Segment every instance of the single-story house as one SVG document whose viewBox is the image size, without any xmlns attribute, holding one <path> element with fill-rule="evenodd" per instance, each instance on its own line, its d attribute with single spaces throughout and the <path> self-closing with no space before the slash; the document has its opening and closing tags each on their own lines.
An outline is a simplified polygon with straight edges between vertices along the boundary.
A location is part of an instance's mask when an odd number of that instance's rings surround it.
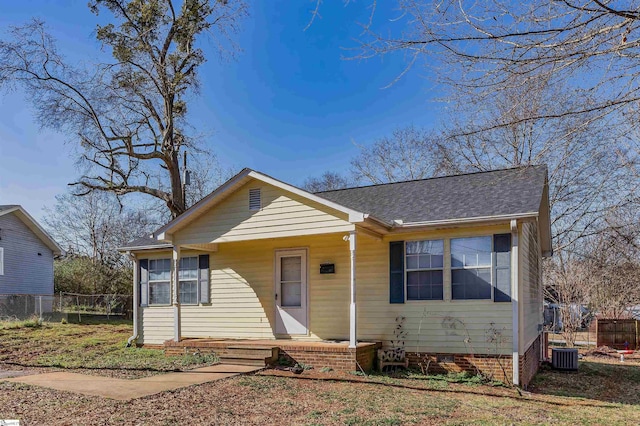
<svg viewBox="0 0 640 426">
<path fill-rule="evenodd" d="M 135 258 L 134 295 L 137 301 L 134 341 L 145 346 L 161 346 L 166 349 L 215 347 L 217 341 L 270 342 L 294 359 L 307 364 L 352 370 L 372 367 L 377 347 L 404 347 L 412 364 L 429 357 L 433 369 L 467 369 L 526 386 L 537 370 L 542 354 L 543 305 L 541 259 L 552 254 L 549 211 L 547 170 L 545 166 L 524 167 L 311 193 L 256 171 L 246 168 L 150 237 L 139 239 L 122 248 Z"/>
<path fill-rule="evenodd" d="M 63 253 L 60 247 L 36 221 L 20 205 L 0 205 L 0 296 L 2 303 L 0 315 L 23 314 L 26 306 L 27 314 L 39 312 L 41 306 L 43 311 L 49 311 L 54 293 L 54 284 L 53 263 L 54 257 Z M 37 302 L 34 298 L 23 297 L 18 301 L 18 295 L 44 295 L 49 297 Z M 20 309 L 14 313 L 11 304 L 20 304 Z"/>
</svg>

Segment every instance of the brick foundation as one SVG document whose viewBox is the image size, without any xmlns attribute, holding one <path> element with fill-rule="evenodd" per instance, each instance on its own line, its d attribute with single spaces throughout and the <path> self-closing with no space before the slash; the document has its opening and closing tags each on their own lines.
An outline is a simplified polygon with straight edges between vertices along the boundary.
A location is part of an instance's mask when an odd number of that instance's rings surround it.
<svg viewBox="0 0 640 426">
<path fill-rule="evenodd" d="M 365 372 L 371 371 L 374 367 L 375 358 L 377 349 L 382 345 L 378 343 L 361 346 L 355 349 L 343 347 L 307 347 L 303 346 L 289 347 L 280 347 L 280 356 L 291 361 L 289 362 L 312 366 L 317 369 L 325 367 L 338 371 L 359 371 L 361 367 Z"/>
<path fill-rule="evenodd" d="M 425 354 L 407 353 L 411 367 L 419 367 L 418 363 L 426 356 L 430 358 L 429 374 L 445 374 L 451 372 L 455 373 L 465 371 L 471 374 L 481 374 L 488 378 L 512 384 L 513 372 L 512 368 L 513 364 L 511 355 L 480 355 L 433 353 Z M 524 388 L 528 386 L 538 370 L 541 362 L 541 352 L 542 336 L 539 336 L 519 358 L 519 364 L 520 386 Z"/>
<path fill-rule="evenodd" d="M 511 383 L 512 379 L 512 359 L 510 355 L 481 355 L 459 354 L 435 353 L 424 354 L 406 353 L 411 367 L 419 367 L 418 363 L 427 355 L 431 361 L 429 365 L 429 374 L 438 374 L 455 373 L 466 371 L 471 374 L 481 374 L 491 379 L 501 381 L 507 383 Z"/>
<path fill-rule="evenodd" d="M 541 348 L 543 337 L 541 334 L 520 357 L 519 364 L 520 382 L 520 386 L 526 389 L 537 372 L 541 363 Z"/>
</svg>

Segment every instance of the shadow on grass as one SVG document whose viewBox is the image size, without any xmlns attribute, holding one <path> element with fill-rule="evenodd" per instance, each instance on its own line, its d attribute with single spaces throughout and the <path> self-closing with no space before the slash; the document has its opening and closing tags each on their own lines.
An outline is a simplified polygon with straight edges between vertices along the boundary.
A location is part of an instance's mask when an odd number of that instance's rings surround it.
<svg viewBox="0 0 640 426">
<path fill-rule="evenodd" d="M 504 391 L 499 393 L 498 388 L 492 388 L 488 386 L 480 386 L 477 390 L 469 388 L 459 389 L 420 386 L 416 384 L 401 382 L 418 382 L 421 380 L 413 379 L 409 379 L 399 380 L 390 378 L 389 381 L 372 380 L 364 377 L 360 378 L 326 377 L 311 377 L 273 374 L 266 374 L 263 376 L 279 376 L 298 380 L 319 381 L 350 383 L 358 383 L 368 385 L 375 385 L 401 389 L 406 389 L 415 391 L 434 392 L 446 394 L 471 395 L 509 399 L 515 401 L 525 401 L 543 405 L 552 405 L 561 407 L 574 406 L 581 406 L 608 409 L 617 409 L 616 405 L 611 405 L 595 404 L 589 401 L 579 401 L 563 402 L 556 400 L 536 398 L 536 395 L 529 396 L 521 393 L 517 388 L 500 387 Z M 370 376 L 375 378 L 380 376 Z"/>
<path fill-rule="evenodd" d="M 617 403 L 633 405 L 640 405 L 640 365 L 598 362 L 585 360 L 579 362 L 579 370 L 573 372 L 557 371 L 546 365 L 541 368 L 530 387 L 531 392 L 537 394 L 589 399 L 612 403 Z"/>
</svg>

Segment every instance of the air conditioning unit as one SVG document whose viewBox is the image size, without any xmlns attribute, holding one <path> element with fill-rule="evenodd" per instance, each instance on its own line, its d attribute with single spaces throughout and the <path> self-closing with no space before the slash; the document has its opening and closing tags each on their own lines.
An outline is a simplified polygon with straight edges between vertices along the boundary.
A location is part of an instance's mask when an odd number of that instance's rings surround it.
<svg viewBox="0 0 640 426">
<path fill-rule="evenodd" d="M 578 350 L 570 348 L 552 348 L 552 365 L 554 369 L 563 370 L 578 370 Z"/>
</svg>

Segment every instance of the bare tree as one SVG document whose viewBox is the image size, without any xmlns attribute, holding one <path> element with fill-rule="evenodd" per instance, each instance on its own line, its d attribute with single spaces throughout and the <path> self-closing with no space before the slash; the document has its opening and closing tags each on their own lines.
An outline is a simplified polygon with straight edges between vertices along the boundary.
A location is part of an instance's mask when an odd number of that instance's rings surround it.
<svg viewBox="0 0 640 426">
<path fill-rule="evenodd" d="M 545 79 L 530 79 L 525 85 L 502 91 L 491 104 L 482 99 L 459 98 L 455 117 L 445 128 L 439 149 L 446 169 L 453 172 L 490 170 L 497 168 L 545 164 L 549 167 L 550 197 L 554 250 L 569 248 L 582 239 L 598 233 L 608 227 L 604 219 L 610 212 L 633 201 L 638 178 L 629 172 L 629 164 L 634 161 L 614 131 L 602 122 L 595 124 L 602 117 L 596 113 L 586 113 L 579 116 L 565 116 L 554 119 L 537 118 L 556 114 L 572 102 L 569 93 L 557 85 L 553 86 Z"/>
<path fill-rule="evenodd" d="M 190 184 L 185 188 L 186 196 L 186 207 L 189 208 L 206 196 L 216 188 L 235 175 L 238 172 L 234 168 L 222 166 L 214 155 L 210 154 L 205 154 L 194 157 L 188 166 L 190 176 Z"/>
<path fill-rule="evenodd" d="M 440 161 L 439 152 L 439 136 L 435 133 L 412 125 L 410 126 L 396 129 L 388 136 L 384 136 L 376 140 L 370 145 L 359 145 L 360 152 L 351 162 L 353 176 L 355 181 L 364 181 L 376 184 L 419 179 L 440 175 L 447 171 Z"/>
<path fill-rule="evenodd" d="M 408 68 L 421 61 L 437 71 L 440 80 L 459 92 L 463 91 L 476 97 L 489 98 L 501 90 L 521 84 L 528 79 L 542 77 L 572 88 L 572 98 L 578 99 L 551 117 L 598 112 L 604 114 L 637 113 L 640 96 L 637 82 L 640 75 L 640 3 L 635 0 L 616 2 L 596 0 L 579 0 L 514 2 L 505 0 L 482 2 L 467 0 L 430 1 L 426 0 L 396 0 L 398 13 L 391 24 L 374 14 L 372 19 L 363 25 L 365 30 L 357 56 L 361 58 L 398 53 L 406 55 Z"/>
<path fill-rule="evenodd" d="M 122 255 L 118 252 L 117 248 L 123 246 L 134 238 L 150 234 L 158 224 L 150 215 L 121 206 L 115 195 L 103 192 L 94 192 L 82 197 L 75 196 L 69 193 L 56 196 L 56 205 L 52 208 L 47 208 L 43 221 L 50 234 L 70 253 L 74 255 L 85 256 L 97 263 L 116 266 L 123 263 Z"/>
<path fill-rule="evenodd" d="M 54 269 L 54 281 L 56 291 L 67 291 L 85 293 L 110 293 L 127 294 L 131 292 L 132 269 L 130 259 L 117 249 L 137 237 L 150 234 L 159 224 L 147 211 L 124 208 L 114 194 L 103 192 L 93 192 L 81 197 L 68 193 L 57 196 L 55 207 L 46 209 L 44 224 L 49 232 L 65 249 L 67 253 L 64 258 L 55 260 Z"/>
<path fill-rule="evenodd" d="M 587 247 L 587 251 L 584 255 L 585 262 L 589 265 L 591 279 L 587 291 L 589 305 L 604 318 L 618 319 L 623 317 L 629 307 L 640 304 L 640 244 L 640 230 L 636 211 L 619 212 L 614 216 L 606 218 L 611 227 L 593 239 Z"/>
<path fill-rule="evenodd" d="M 228 36 L 237 30 L 240 20 L 247 12 L 242 0 L 183 0 L 177 8 L 172 0 L 92 0 L 89 5 L 94 13 L 109 12 L 115 22 L 97 26 L 96 39 L 112 54 L 113 60 L 83 69 L 71 66 L 58 51 L 43 22 L 35 20 L 23 26 L 11 28 L 9 40 L 0 41 L 0 88 L 23 87 L 32 99 L 40 124 L 66 133 L 77 148 L 83 171 L 81 178 L 73 183 L 79 195 L 98 190 L 118 194 L 141 193 L 163 200 L 174 218 L 185 210 L 179 153 L 183 147 L 189 146 L 194 153 L 198 147 L 185 131 L 187 122 L 187 96 L 198 89 L 198 69 L 205 61 L 205 54 L 198 42 L 206 34 L 217 42 L 221 52 L 232 52 L 235 48 Z"/>
<path fill-rule="evenodd" d="M 548 264 L 547 273 L 548 281 L 545 290 L 545 298 L 559 304 L 562 321 L 562 335 L 568 347 L 574 347 L 577 333 L 581 328 L 583 323 L 582 306 L 587 299 L 587 290 L 590 278 L 590 270 L 586 264 L 578 260 L 574 255 L 563 252 L 557 256 L 557 262 Z"/>
<path fill-rule="evenodd" d="M 312 193 L 317 192 L 336 190 L 347 188 L 355 185 L 355 182 L 347 177 L 335 172 L 327 171 L 319 177 L 311 177 L 306 179 L 303 185 L 304 189 Z"/>
</svg>

